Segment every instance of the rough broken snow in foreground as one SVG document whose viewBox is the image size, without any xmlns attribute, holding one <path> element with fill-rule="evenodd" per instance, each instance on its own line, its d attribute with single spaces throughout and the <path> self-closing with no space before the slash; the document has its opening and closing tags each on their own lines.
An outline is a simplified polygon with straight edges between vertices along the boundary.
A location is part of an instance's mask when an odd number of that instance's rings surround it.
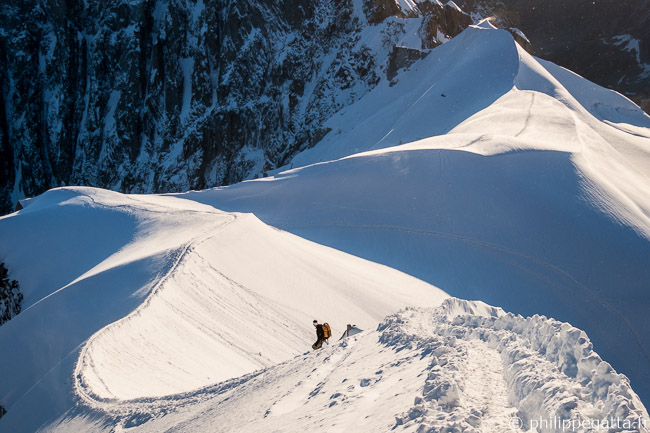
<svg viewBox="0 0 650 433">
<path fill-rule="evenodd" d="M 523 318 L 480 303 L 449 298 L 437 309 L 410 308 L 390 316 L 380 324 L 377 331 L 364 332 L 278 365 L 231 382 L 168 398 L 131 401 L 98 401 L 87 398 L 85 403 L 94 408 L 92 415 L 72 412 L 50 427 L 53 432 L 91 431 L 178 432 L 336 432 L 359 431 L 436 432 L 445 431 L 494 433 L 525 431 L 543 422 L 590 427 L 564 431 L 620 431 L 600 427 L 615 421 L 627 431 L 649 432 L 650 418 L 625 377 L 617 373 L 595 353 L 585 333 L 567 324 L 540 316 Z M 557 432 L 563 429 L 547 428 L 542 431 Z"/>
</svg>

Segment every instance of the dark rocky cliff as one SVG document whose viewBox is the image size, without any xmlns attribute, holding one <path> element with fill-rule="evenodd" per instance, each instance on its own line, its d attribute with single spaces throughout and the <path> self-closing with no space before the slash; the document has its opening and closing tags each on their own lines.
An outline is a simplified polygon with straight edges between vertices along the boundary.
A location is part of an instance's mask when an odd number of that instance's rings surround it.
<svg viewBox="0 0 650 433">
<path fill-rule="evenodd" d="M 203 188 L 236 182 L 285 164 L 298 151 L 316 143 L 326 132 L 321 125 L 330 115 L 364 95 L 386 76 L 389 55 L 415 21 L 422 44 L 414 49 L 428 50 L 440 43 L 439 36 L 452 37 L 470 24 L 469 16 L 451 6 L 428 1 L 411 10 L 403 10 L 393 1 L 260 0 L 240 1 L 117 0 L 109 2 L 87 2 L 83 0 L 6 0 L 0 7 L 0 210 L 7 213 L 21 197 L 36 195 L 52 187 L 71 184 L 96 186 L 127 192 L 164 192 Z"/>
</svg>

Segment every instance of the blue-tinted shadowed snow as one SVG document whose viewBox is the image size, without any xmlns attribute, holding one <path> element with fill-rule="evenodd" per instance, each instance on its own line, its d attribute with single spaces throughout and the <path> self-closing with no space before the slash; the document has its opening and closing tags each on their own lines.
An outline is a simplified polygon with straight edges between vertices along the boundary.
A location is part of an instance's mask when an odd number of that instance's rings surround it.
<svg viewBox="0 0 650 433">
<path fill-rule="evenodd" d="M 52 421 L 73 406 L 74 400 L 72 371 L 82 345 L 88 338 L 105 326 L 127 315 L 142 303 L 143 296 L 133 296 L 133 292 L 149 283 L 162 261 L 154 259 L 149 259 L 119 267 L 81 281 L 53 295 L 17 316 L 0 329 L 0 347 L 10 348 L 11 353 L 0 358 L 0 369 L 13 373 L 0 375 L 0 388 L 4 390 L 3 401 L 10 409 L 2 421 L 2 431 L 36 431 L 45 421 Z M 25 384 L 34 384 L 26 389 Z"/>
<path fill-rule="evenodd" d="M 19 212 L 20 218 L 6 217 L 0 219 L 0 242 L 3 246 L 0 259 L 6 260 L 7 265 L 14 275 L 19 279 L 24 296 L 23 309 L 26 309 L 54 291 L 63 287 L 116 252 L 131 241 L 138 222 L 135 216 L 117 209 L 109 209 L 93 202 L 92 196 L 83 194 L 71 189 L 61 189 L 50 191 L 36 198 L 29 200 L 27 206 Z M 69 226 L 70 230 L 61 229 Z"/>
</svg>

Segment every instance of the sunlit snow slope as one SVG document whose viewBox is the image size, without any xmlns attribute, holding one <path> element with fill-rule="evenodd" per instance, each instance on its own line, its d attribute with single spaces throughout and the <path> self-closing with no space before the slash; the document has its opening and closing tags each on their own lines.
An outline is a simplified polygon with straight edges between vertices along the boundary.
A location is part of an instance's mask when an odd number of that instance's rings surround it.
<svg viewBox="0 0 650 433">
<path fill-rule="evenodd" d="M 398 76 L 398 85 L 381 84 L 376 90 L 328 121 L 332 130 L 322 143 L 295 158 L 293 165 L 315 164 L 282 172 L 273 177 L 182 196 L 231 211 L 251 212 L 267 223 L 309 239 L 399 269 L 442 288 L 454 296 L 481 300 L 524 314 L 542 313 L 567 321 L 587 331 L 601 354 L 632 379 L 633 387 L 650 401 L 650 321 L 647 316 L 650 294 L 650 118 L 629 100 L 552 64 L 533 58 L 516 44 L 507 32 L 484 25 L 470 28 Z"/>
<path fill-rule="evenodd" d="M 337 432 L 428 432 L 505 433 L 535 431 L 537 425 L 555 423 L 566 428 L 545 428 L 546 432 L 575 431 L 592 432 L 621 430 L 603 426 L 614 423 L 628 432 L 650 433 L 650 417 L 630 387 L 626 377 L 617 373 L 595 353 L 586 334 L 568 324 L 538 316 L 524 318 L 481 303 L 448 298 L 438 309 L 407 309 L 390 316 L 374 331 L 366 331 L 312 353 L 306 353 L 280 365 L 228 382 L 168 398 L 133 401 L 88 402 L 93 412 L 79 408 L 51 425 L 48 431 L 61 433 L 123 431 L 146 432 Z"/>
</svg>

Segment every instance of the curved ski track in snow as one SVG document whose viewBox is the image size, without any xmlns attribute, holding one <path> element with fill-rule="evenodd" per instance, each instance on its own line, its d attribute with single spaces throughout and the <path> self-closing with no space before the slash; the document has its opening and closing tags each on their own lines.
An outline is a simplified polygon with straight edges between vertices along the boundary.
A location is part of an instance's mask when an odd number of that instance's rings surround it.
<svg viewBox="0 0 650 433">
<path fill-rule="evenodd" d="M 156 283 L 146 301 L 126 317 L 105 327 L 90 338 L 82 350 L 74 374 L 76 391 L 87 403 L 155 397 L 180 393 L 240 376 L 281 362 L 309 347 L 312 337 L 308 325 L 314 317 L 325 316 L 336 331 L 353 320 L 361 326 L 373 326 L 385 315 L 405 305 L 438 305 L 446 295 L 434 287 L 392 269 L 352 257 L 267 226 L 252 215 L 238 214 L 218 214 L 227 221 L 205 222 L 191 231 L 201 233 L 168 256 L 169 269 Z"/>
<path fill-rule="evenodd" d="M 93 348 L 97 345 L 102 345 L 102 339 L 110 334 L 117 328 L 139 316 L 149 307 L 154 297 L 158 295 L 161 289 L 176 271 L 181 263 L 200 244 L 217 235 L 219 231 L 236 220 L 237 215 L 228 215 L 229 220 L 214 225 L 207 230 L 208 234 L 189 240 L 186 244 L 174 251 L 167 253 L 171 263 L 168 271 L 156 282 L 149 295 L 137 309 L 127 316 L 109 325 L 93 335 L 85 344 L 81 352 L 74 372 L 75 388 L 78 395 L 88 404 L 103 398 L 98 396 L 91 386 L 87 383 L 89 375 L 95 376 L 97 382 L 94 384 L 104 392 L 108 391 L 107 386 L 101 376 L 102 372 L 96 370 L 97 364 L 93 359 Z M 120 359 L 119 354 L 114 354 Z"/>
</svg>

